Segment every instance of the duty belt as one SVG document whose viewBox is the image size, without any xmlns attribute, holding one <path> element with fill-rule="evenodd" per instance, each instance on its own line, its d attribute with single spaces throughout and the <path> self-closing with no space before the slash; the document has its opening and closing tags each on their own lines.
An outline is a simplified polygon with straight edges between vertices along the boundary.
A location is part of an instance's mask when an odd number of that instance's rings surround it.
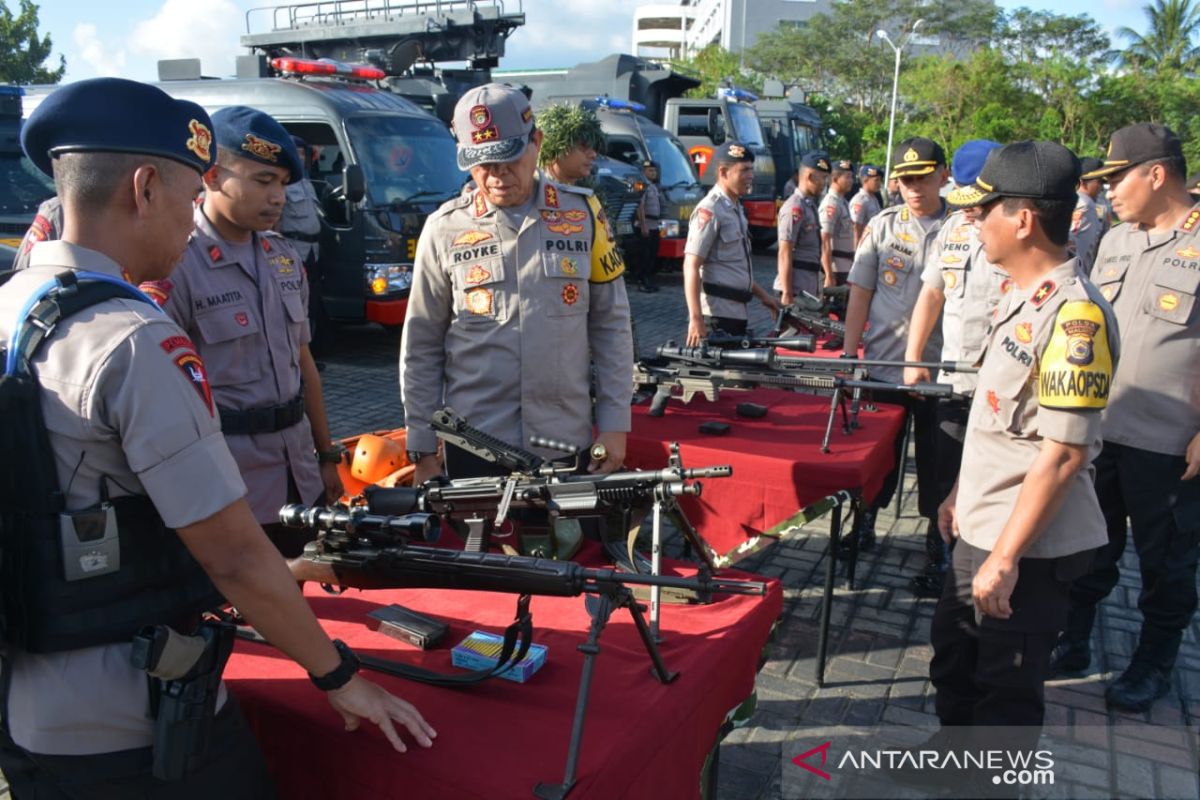
<svg viewBox="0 0 1200 800">
<path fill-rule="evenodd" d="M 832 255 L 839 258 L 852 259 L 855 257 L 855 253 L 853 251 L 837 250 L 836 249 L 832 251 Z"/>
<path fill-rule="evenodd" d="M 811 272 L 819 272 L 823 271 L 822 266 L 817 262 L 793 260 L 792 264 L 792 268 L 796 270 Z"/>
<path fill-rule="evenodd" d="M 320 242 L 320 234 L 314 234 L 296 233 L 290 232 L 281 233 L 285 238 L 301 242 L 314 244 Z"/>
<path fill-rule="evenodd" d="M 304 416 L 304 405 L 303 392 L 299 392 L 292 400 L 280 405 L 251 409 L 242 409 L 236 410 L 219 407 L 222 432 L 227 435 L 247 435 L 277 432 L 293 426 L 300 422 Z"/>
<path fill-rule="evenodd" d="M 707 282 L 702 282 L 702 288 L 705 294 L 714 297 L 745 303 L 750 302 L 753 297 L 753 293 L 747 289 L 740 289 L 731 286 Z"/>
</svg>

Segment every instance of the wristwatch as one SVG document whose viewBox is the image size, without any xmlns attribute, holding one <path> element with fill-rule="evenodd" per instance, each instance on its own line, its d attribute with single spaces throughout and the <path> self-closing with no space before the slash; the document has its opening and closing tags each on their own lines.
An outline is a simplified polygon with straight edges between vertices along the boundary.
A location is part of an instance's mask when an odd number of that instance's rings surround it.
<svg viewBox="0 0 1200 800">
<path fill-rule="evenodd" d="M 323 464 L 325 463 L 338 464 L 342 462 L 347 449 L 342 444 L 336 444 L 330 450 L 326 451 L 315 450 L 318 462 Z"/>
<path fill-rule="evenodd" d="M 436 455 L 436 451 L 426 451 L 408 450 L 406 453 L 409 462 L 414 465 L 418 464 L 422 458 Z"/>
<path fill-rule="evenodd" d="M 339 665 L 332 671 L 322 676 L 316 676 L 309 672 L 309 678 L 316 687 L 323 691 L 330 691 L 343 688 L 359 670 L 361 664 L 354 652 L 340 639 L 335 639 L 332 643 L 341 658 Z"/>
</svg>

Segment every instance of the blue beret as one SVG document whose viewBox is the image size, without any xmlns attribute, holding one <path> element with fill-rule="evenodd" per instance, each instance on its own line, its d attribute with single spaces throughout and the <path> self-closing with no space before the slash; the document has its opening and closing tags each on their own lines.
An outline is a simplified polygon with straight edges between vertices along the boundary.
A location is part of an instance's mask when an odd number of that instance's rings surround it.
<svg viewBox="0 0 1200 800">
<path fill-rule="evenodd" d="M 228 106 L 214 113 L 212 118 L 216 143 L 240 157 L 271 166 L 286 168 L 289 172 L 288 184 L 303 179 L 303 169 L 300 156 L 291 136 L 281 124 L 268 114 L 246 106 Z"/>
<path fill-rule="evenodd" d="M 718 164 L 753 163 L 755 157 L 750 147 L 739 141 L 728 141 L 715 148 L 712 158 L 712 162 Z"/>
<path fill-rule="evenodd" d="M 876 165 L 870 164 L 865 164 L 860 167 L 858 174 L 860 179 L 863 179 L 882 176 L 882 169 Z"/>
<path fill-rule="evenodd" d="M 21 144 L 26 154 L 39 169 L 48 175 L 53 175 L 52 159 L 65 152 L 106 152 L 140 154 L 169 158 L 187 165 L 202 173 L 215 163 L 212 127 L 208 114 L 195 103 L 174 99 L 155 86 L 119 78 L 98 78 L 68 84 L 50 94 L 29 117 L 21 130 Z"/>
<path fill-rule="evenodd" d="M 831 169 L 829 156 L 826 152 L 819 150 L 815 150 L 805 154 L 801 160 L 801 166 L 811 168 L 823 172 L 829 173 Z"/>
<path fill-rule="evenodd" d="M 980 172 L 989 153 L 993 150 L 1002 146 L 998 143 L 990 140 L 979 139 L 966 142 L 956 151 L 952 159 L 951 170 L 954 181 L 960 186 L 969 186 L 974 184 Z"/>
</svg>

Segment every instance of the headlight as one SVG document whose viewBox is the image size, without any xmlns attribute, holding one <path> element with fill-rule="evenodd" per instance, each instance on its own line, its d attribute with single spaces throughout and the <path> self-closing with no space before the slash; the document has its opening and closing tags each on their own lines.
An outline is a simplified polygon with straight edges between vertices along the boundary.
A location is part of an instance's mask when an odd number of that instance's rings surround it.
<svg viewBox="0 0 1200 800">
<path fill-rule="evenodd" d="M 679 220 L 660 219 L 658 224 L 659 228 L 660 236 L 666 238 L 678 238 L 681 233 L 681 224 Z"/>
<path fill-rule="evenodd" d="M 365 279 L 368 293 L 375 296 L 380 296 L 407 290 L 412 286 L 412 264 L 378 264 L 366 263 L 365 268 Z"/>
</svg>

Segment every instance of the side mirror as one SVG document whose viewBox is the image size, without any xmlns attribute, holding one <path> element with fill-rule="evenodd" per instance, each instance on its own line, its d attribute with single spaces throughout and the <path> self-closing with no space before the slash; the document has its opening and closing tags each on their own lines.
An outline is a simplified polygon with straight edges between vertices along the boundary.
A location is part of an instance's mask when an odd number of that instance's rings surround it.
<svg viewBox="0 0 1200 800">
<path fill-rule="evenodd" d="M 351 204 L 360 202 L 365 196 L 365 177 L 361 165 L 355 164 L 348 164 L 343 169 L 343 184 L 346 201 Z"/>
</svg>

